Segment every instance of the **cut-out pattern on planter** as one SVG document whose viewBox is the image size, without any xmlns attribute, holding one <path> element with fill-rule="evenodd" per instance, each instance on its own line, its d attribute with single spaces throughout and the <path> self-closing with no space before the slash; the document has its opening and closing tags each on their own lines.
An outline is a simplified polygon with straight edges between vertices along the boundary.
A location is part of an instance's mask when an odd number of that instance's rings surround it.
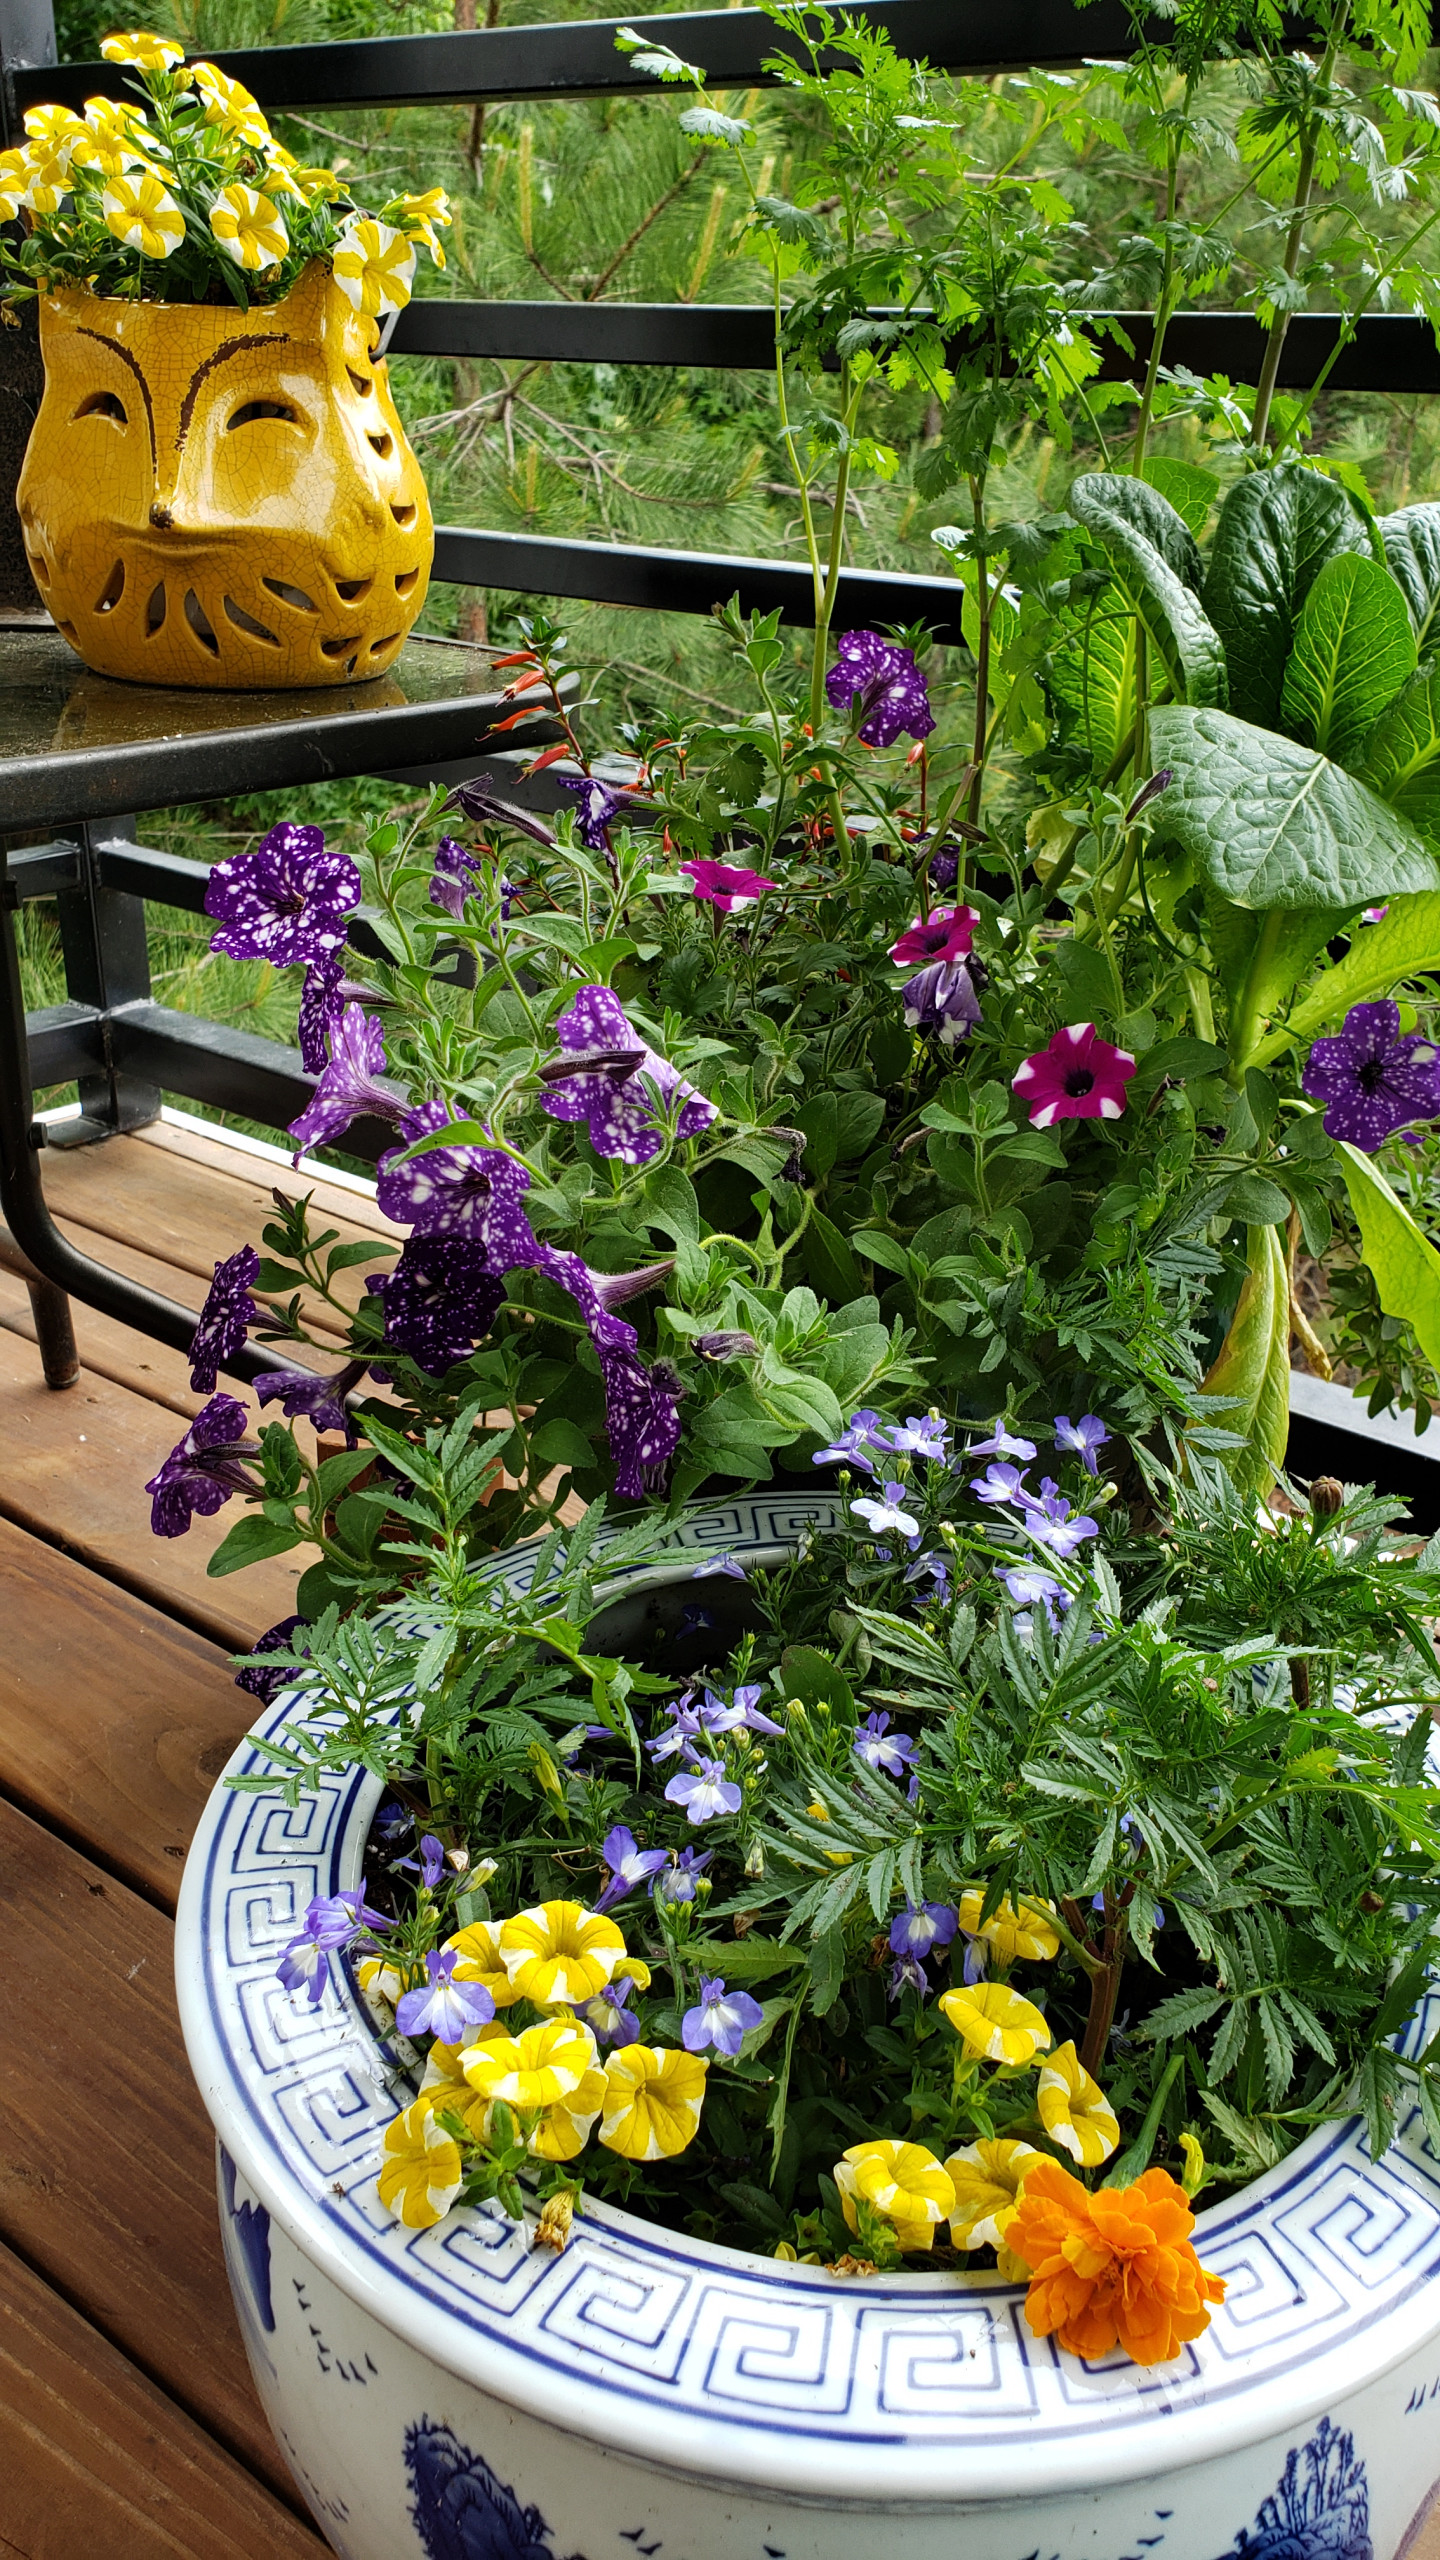
<svg viewBox="0 0 1440 2560">
<path fill-rule="evenodd" d="M 411 2491 L 411 2512 L 428 2560 L 556 2560 L 549 2529 L 536 2508 L 522 2508 L 512 2488 L 502 2485 L 484 2458 L 468 2450 L 449 2427 L 423 2419 L 406 2431 L 405 2460 Z"/>
</svg>

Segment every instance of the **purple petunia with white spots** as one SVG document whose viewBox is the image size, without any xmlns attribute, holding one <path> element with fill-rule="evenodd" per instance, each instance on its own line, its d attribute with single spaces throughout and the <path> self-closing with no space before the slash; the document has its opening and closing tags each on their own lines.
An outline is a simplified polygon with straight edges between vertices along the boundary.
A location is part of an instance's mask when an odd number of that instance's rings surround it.
<svg viewBox="0 0 1440 2560">
<path fill-rule="evenodd" d="M 825 691 L 834 709 L 845 711 L 858 695 L 860 702 L 859 736 L 862 742 L 877 749 L 890 746 L 902 733 L 921 740 L 935 728 L 925 678 L 917 667 L 912 652 L 869 631 L 852 631 L 839 636 L 837 663 L 826 676 Z"/>
<path fill-rule="evenodd" d="M 488 1333 L 504 1297 L 503 1283 L 490 1272 L 485 1246 L 461 1237 L 412 1235 L 389 1273 L 368 1275 L 365 1288 L 382 1299 L 386 1345 L 409 1357 L 428 1375 L 441 1378 L 456 1361 L 466 1357 Z"/>
<path fill-rule="evenodd" d="M 317 1146 L 332 1144 L 362 1113 L 398 1123 L 407 1109 L 403 1098 L 379 1081 L 386 1068 L 383 1024 L 357 1003 L 347 1003 L 328 1031 L 329 1058 L 308 1104 L 289 1128 L 298 1155 Z"/>
<path fill-rule="evenodd" d="M 1352 1006 L 1338 1035 L 1314 1042 L 1301 1077 L 1305 1093 L 1327 1104 L 1323 1123 L 1326 1134 L 1371 1154 L 1402 1127 L 1440 1116 L 1440 1051 L 1434 1041 L 1417 1032 L 1401 1033 L 1399 1006 L 1391 999 Z"/>
<path fill-rule="evenodd" d="M 240 959 L 261 958 L 277 967 L 313 962 L 344 945 L 349 917 L 361 902 L 361 879 L 356 865 L 345 855 L 326 851 L 323 831 L 317 826 L 281 821 L 253 850 L 218 861 L 211 871 L 204 902 L 205 913 L 217 922 L 210 949 Z"/>
<path fill-rule="evenodd" d="M 151 1523 L 154 1534 L 173 1538 L 187 1532 L 193 1515 L 211 1516 L 236 1493 L 257 1490 L 257 1480 L 249 1471 L 249 1462 L 259 1457 L 258 1445 L 245 1440 L 247 1418 L 245 1406 L 222 1392 L 209 1400 L 144 1488 L 152 1497 Z"/>
<path fill-rule="evenodd" d="M 248 1243 L 227 1259 L 216 1263 L 211 1286 L 199 1315 L 191 1345 L 191 1388 L 197 1393 L 209 1394 L 216 1388 L 219 1367 L 231 1363 L 245 1345 L 250 1325 L 259 1321 L 259 1313 L 251 1293 L 259 1273 L 259 1256 Z"/>
<path fill-rule="evenodd" d="M 256 1376 L 253 1384 L 260 1407 L 277 1400 L 286 1419 L 306 1418 L 318 1433 L 343 1433 L 350 1448 L 356 1447 L 358 1437 L 342 1402 L 343 1376 L 307 1375 L 294 1369 Z"/>
<path fill-rule="evenodd" d="M 595 1152 L 637 1166 L 651 1163 L 662 1150 L 662 1124 L 656 1104 L 668 1115 L 678 1095 L 685 1098 L 674 1125 L 677 1142 L 698 1136 L 716 1117 L 714 1106 L 641 1040 L 632 1028 L 618 998 L 607 988 L 592 984 L 581 988 L 554 1026 L 560 1051 L 576 1061 L 576 1070 L 542 1094 L 542 1107 L 550 1117 L 573 1123 L 584 1121 Z M 587 1062 L 637 1052 L 634 1066 L 619 1077 Z"/>
</svg>

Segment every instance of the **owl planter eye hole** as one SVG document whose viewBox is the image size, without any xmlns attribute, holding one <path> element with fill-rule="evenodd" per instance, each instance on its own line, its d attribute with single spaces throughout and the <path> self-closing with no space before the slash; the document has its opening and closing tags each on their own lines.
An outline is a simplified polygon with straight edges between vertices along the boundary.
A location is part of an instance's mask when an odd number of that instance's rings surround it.
<svg viewBox="0 0 1440 2560">
<path fill-rule="evenodd" d="M 227 432 L 233 432 L 243 426 L 264 421 L 275 421 L 299 426 L 301 422 L 298 412 L 289 404 L 271 400 L 259 399 L 244 403 L 229 420 Z"/>
<path fill-rule="evenodd" d="M 124 428 L 128 423 L 127 412 L 120 398 L 113 391 L 103 390 L 91 393 L 82 402 L 74 414 L 75 421 L 90 417 L 103 417 Z"/>
</svg>

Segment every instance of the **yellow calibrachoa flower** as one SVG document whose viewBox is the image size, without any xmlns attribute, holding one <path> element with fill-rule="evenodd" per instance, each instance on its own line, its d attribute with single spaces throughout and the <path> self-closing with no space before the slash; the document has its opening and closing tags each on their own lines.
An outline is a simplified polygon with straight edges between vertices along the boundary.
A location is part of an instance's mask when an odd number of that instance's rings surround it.
<svg viewBox="0 0 1440 2560">
<path fill-rule="evenodd" d="M 23 149 L 16 148 L 0 153 L 0 220 L 14 219 L 22 203 L 26 202 L 30 173 L 28 157 Z"/>
<path fill-rule="evenodd" d="M 488 2130 L 494 2102 L 476 2094 L 464 2074 L 464 2056 L 478 2042 L 500 2040 L 505 2031 L 498 2021 L 491 2021 L 475 2030 L 462 2047 L 436 2041 L 430 2047 L 418 2102 L 433 2108 L 445 2108 L 464 2122 L 478 2140 L 483 2142 Z"/>
<path fill-rule="evenodd" d="M 83 118 L 62 106 L 44 105 L 26 110 L 23 126 L 35 159 L 55 158 L 67 166 L 78 145 L 87 138 L 87 127 Z"/>
<path fill-rule="evenodd" d="M 252 271 L 278 263 L 290 246 L 286 222 L 270 197 L 238 182 L 226 186 L 213 202 L 209 218 L 211 231 L 224 250 L 241 268 Z"/>
<path fill-rule="evenodd" d="M 925 2146 L 893 2138 L 878 2138 L 849 2147 L 832 2172 L 848 2229 L 859 2235 L 858 2198 L 867 2201 L 892 2227 L 901 2250 L 930 2250 L 936 2226 L 950 2215 L 955 2206 L 955 2190 L 947 2170 Z"/>
<path fill-rule="evenodd" d="M 406 195 L 396 200 L 388 209 L 396 224 L 412 242 L 421 242 L 427 247 L 437 268 L 443 271 L 447 265 L 444 250 L 436 235 L 435 225 L 450 227 L 454 221 L 448 197 L 443 189 L 436 187 L 422 193 Z"/>
<path fill-rule="evenodd" d="M 521 1995 L 512 1985 L 499 1951 L 497 1927 L 489 1922 L 474 1922 L 445 1941 L 445 1951 L 455 1951 L 459 1958 L 452 1978 L 457 1981 L 479 1981 L 489 1993 L 497 2009 L 513 2006 Z"/>
<path fill-rule="evenodd" d="M 361 1989 L 386 2001 L 393 2007 L 403 1995 L 406 1985 L 402 1972 L 378 1954 L 359 1958 L 356 1965 L 356 1975 Z"/>
<path fill-rule="evenodd" d="M 151 30 L 133 30 L 106 36 L 101 45 L 102 56 L 108 61 L 131 65 L 143 71 L 159 72 L 173 70 L 184 62 L 183 48 Z"/>
<path fill-rule="evenodd" d="M 502 2034 L 460 2049 L 461 2070 L 471 2089 L 488 2102 L 501 2100 L 522 2111 L 546 2109 L 577 2097 L 596 2062 L 596 2044 L 589 2030 L 569 2016 L 548 2020 L 514 2037 Z"/>
<path fill-rule="evenodd" d="M 185 236 L 184 217 L 177 202 L 157 176 L 149 173 L 136 177 L 123 173 L 107 182 L 102 201 L 107 226 L 114 236 L 143 255 L 158 259 L 168 258 Z"/>
<path fill-rule="evenodd" d="M 1082 2166 L 1094 2166 L 1106 2160 L 1119 2147 L 1119 2121 L 1099 2085 L 1080 2062 L 1073 2041 L 1066 2042 L 1049 2057 L 1039 2074 L 1037 2107 L 1046 2132 Z"/>
<path fill-rule="evenodd" d="M 534 2155 L 554 2162 L 575 2158 L 584 2147 L 607 2099 L 608 2087 L 605 2071 L 598 2065 L 587 2071 L 571 2097 L 549 2108 L 531 2136 L 528 2148 Z"/>
<path fill-rule="evenodd" d="M 206 60 L 191 65 L 191 76 L 205 106 L 205 122 L 256 148 L 264 148 L 271 140 L 269 125 L 255 98 L 240 82 L 231 78 Z"/>
<path fill-rule="evenodd" d="M 122 103 L 98 97 L 86 101 L 81 134 L 74 139 L 73 164 L 114 178 L 129 168 L 147 165 L 144 146 L 146 135 L 144 119 L 138 110 Z"/>
<path fill-rule="evenodd" d="M 1019 2194 L 1030 2166 L 1046 2156 L 1033 2145 L 1015 2139 L 988 2139 L 969 2144 L 946 2160 L 945 2167 L 954 2187 L 955 2205 L 949 2220 L 952 2243 L 958 2248 L 1001 2247 L 1006 2226 L 1014 2213 Z"/>
<path fill-rule="evenodd" d="M 604 2068 L 607 2088 L 599 2140 L 626 2159 L 644 2162 L 674 2157 L 688 2146 L 699 2127 L 708 2067 L 702 2058 L 677 2049 L 652 2048 L 638 2043 L 611 2054 Z"/>
<path fill-rule="evenodd" d="M 416 262 L 415 248 L 402 232 L 369 217 L 354 219 L 344 227 L 331 258 L 335 279 L 358 314 L 371 318 L 403 309 L 409 301 Z"/>
<path fill-rule="evenodd" d="M 385 2157 L 378 2178 L 379 2197 L 406 2228 L 425 2229 L 439 2222 L 452 2206 L 463 2182 L 461 2156 L 455 2140 L 437 2123 L 432 2107 L 421 2100 L 411 2105 L 387 2127 L 384 2142 Z"/>
<path fill-rule="evenodd" d="M 589 1912 L 579 1903 L 557 1900 L 527 1909 L 501 1924 L 498 1936 L 499 1951 L 515 1997 L 525 1997 L 541 2008 L 576 2005 L 603 1989 L 627 1959 L 623 1935 L 612 1919 Z"/>
<path fill-rule="evenodd" d="M 972 1889 L 963 1896 L 959 1905 L 959 1927 L 966 1935 L 982 1937 L 993 1951 L 996 1960 L 1008 1966 L 1018 1959 L 1049 1960 L 1058 1953 L 1061 1940 L 1049 1921 L 1055 1907 L 1049 1901 L 1021 1898 L 1018 1909 L 1007 1896 L 982 1925 L 980 1917 L 984 1901 L 984 1889 Z"/>
<path fill-rule="evenodd" d="M 1016 2065 L 1028 2063 L 1037 2051 L 1054 2041 L 1043 2014 L 1037 2007 L 1001 1983 L 985 1982 L 943 1994 L 938 2006 L 960 2037 L 972 2058 Z"/>
<path fill-rule="evenodd" d="M 46 215 L 56 212 L 72 186 L 69 154 L 55 155 L 26 148 L 22 154 L 26 178 L 24 202 L 35 214 Z"/>
</svg>

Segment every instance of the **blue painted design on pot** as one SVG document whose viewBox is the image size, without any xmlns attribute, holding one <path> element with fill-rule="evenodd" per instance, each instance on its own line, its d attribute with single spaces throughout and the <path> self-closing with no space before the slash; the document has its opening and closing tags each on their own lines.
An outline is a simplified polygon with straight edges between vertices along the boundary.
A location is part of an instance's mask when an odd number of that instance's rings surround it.
<svg viewBox="0 0 1440 2560">
<path fill-rule="evenodd" d="M 1352 2436 L 1325 2417 L 1304 2448 L 1292 2449 L 1274 2493 L 1263 2501 L 1252 2529 L 1242 2529 L 1225 2560 L 1372 2560 L 1366 2464 L 1355 2456 Z"/>
<path fill-rule="evenodd" d="M 222 2144 L 219 2151 L 225 2204 L 237 2250 L 248 2281 L 252 2307 L 265 2333 L 273 2333 L 276 2327 L 271 2293 L 270 2215 L 262 2203 L 236 2202 L 236 2166 Z"/>
<path fill-rule="evenodd" d="M 503 2485 L 484 2458 L 465 2448 L 451 2428 L 423 2418 L 405 2433 L 405 2462 L 412 2495 L 411 2512 L 428 2560 L 555 2560 L 550 2531 L 537 2508 L 522 2508 L 513 2488 Z"/>
</svg>

